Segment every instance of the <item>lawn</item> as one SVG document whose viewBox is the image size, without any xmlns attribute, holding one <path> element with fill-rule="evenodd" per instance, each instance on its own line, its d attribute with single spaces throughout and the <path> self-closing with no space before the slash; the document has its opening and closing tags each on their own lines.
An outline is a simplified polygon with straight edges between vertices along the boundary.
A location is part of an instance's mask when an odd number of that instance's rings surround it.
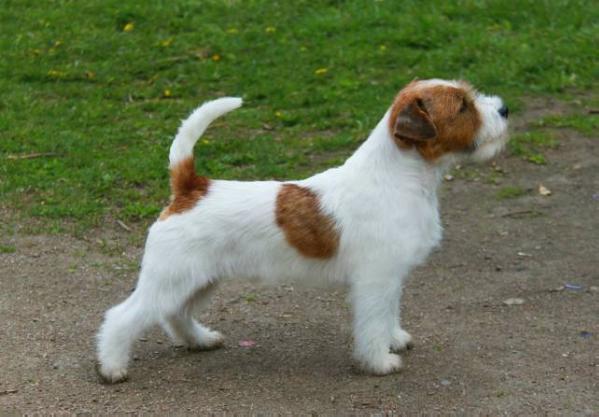
<svg viewBox="0 0 599 417">
<path fill-rule="evenodd" d="M 301 177 L 340 162 L 356 148 L 386 109 L 398 89 L 413 78 L 466 78 L 485 91 L 503 95 L 514 110 L 522 109 L 527 97 L 550 95 L 566 100 L 597 87 L 596 41 L 599 37 L 599 9 L 594 1 L 457 1 L 435 2 L 397 1 L 184 1 L 127 2 L 108 0 L 64 1 L 4 0 L 0 12 L 0 186 L 1 204 L 28 216 L 42 217 L 50 224 L 68 220 L 82 227 L 97 225 L 108 217 L 130 221 L 147 220 L 155 216 L 168 199 L 167 150 L 180 120 L 202 101 L 224 95 L 239 95 L 245 99 L 245 107 L 218 121 L 196 147 L 197 167 L 202 174 L 218 178 L 260 179 Z M 583 131 L 597 130 L 597 116 L 582 120 L 572 117 L 539 121 L 539 125 L 579 127 Z M 545 140 L 534 132 L 521 136 L 513 150 L 534 163 L 546 162 L 527 153 L 526 140 L 536 146 Z M 596 95 L 582 94 L 582 99 L 597 103 Z"/>
</svg>

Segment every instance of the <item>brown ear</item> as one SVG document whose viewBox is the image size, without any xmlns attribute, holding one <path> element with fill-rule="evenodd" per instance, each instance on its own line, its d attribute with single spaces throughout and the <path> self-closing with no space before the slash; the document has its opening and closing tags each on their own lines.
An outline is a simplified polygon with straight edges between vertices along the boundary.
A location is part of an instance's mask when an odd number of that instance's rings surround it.
<svg viewBox="0 0 599 417">
<path fill-rule="evenodd" d="M 427 112 L 423 109 L 420 100 L 416 99 L 399 112 L 396 118 L 394 125 L 393 133 L 396 138 L 409 141 L 425 141 L 433 139 L 437 136 L 437 131 Z"/>
</svg>

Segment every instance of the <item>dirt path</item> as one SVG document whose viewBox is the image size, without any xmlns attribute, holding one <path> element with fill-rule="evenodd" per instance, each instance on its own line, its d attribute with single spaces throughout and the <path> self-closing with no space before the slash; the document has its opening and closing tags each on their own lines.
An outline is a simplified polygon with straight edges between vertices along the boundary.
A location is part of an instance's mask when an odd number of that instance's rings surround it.
<svg viewBox="0 0 599 417">
<path fill-rule="evenodd" d="M 134 285 L 141 247 L 128 244 L 127 232 L 118 229 L 98 231 L 86 241 L 66 236 L 34 236 L 23 233 L 8 211 L 1 212 L 1 244 L 16 246 L 14 253 L 0 253 L 0 411 L 124 413 L 143 412 L 186 414 L 197 412 L 300 414 L 368 414 L 384 410 L 412 416 L 416 413 L 471 415 L 599 415 L 599 140 L 582 137 L 573 131 L 559 130 L 560 148 L 546 152 L 551 164 L 536 166 L 512 157 L 499 159 L 496 166 L 467 167 L 442 187 L 442 211 L 446 229 L 443 247 L 409 280 L 404 299 L 404 325 L 415 336 L 416 348 L 404 355 L 405 371 L 389 377 L 373 377 L 360 374 L 351 361 L 350 315 L 343 292 L 285 287 L 262 289 L 247 285 L 231 285 L 220 289 L 203 320 L 227 335 L 227 347 L 213 352 L 191 353 L 170 346 L 165 336 L 155 329 L 136 344 L 129 382 L 113 386 L 100 385 L 94 372 L 93 338 L 104 310 L 127 295 Z M 510 199 L 497 198 L 498 187 L 512 185 L 529 190 L 524 196 Z M 255 348 L 241 348 L 237 343 L 244 338 L 257 341 Z M 541 183 L 554 193 L 548 197 L 540 196 L 537 190 Z M 523 304 L 505 305 L 505 299 L 522 298 Z M 523 129 L 525 118 L 515 124 Z M 490 183 L 492 178 L 501 182 L 499 186 Z"/>
</svg>

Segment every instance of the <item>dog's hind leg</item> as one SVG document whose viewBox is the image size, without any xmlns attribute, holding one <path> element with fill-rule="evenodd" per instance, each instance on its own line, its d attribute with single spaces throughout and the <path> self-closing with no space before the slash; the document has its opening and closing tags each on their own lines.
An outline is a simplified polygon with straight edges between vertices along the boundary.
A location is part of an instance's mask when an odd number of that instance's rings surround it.
<svg viewBox="0 0 599 417">
<path fill-rule="evenodd" d="M 169 336 L 175 345 L 184 346 L 192 350 L 211 350 L 222 346 L 224 339 L 220 333 L 212 330 L 202 325 L 193 318 L 193 314 L 197 312 L 207 304 L 216 284 L 211 283 L 195 292 L 178 311 L 165 317 L 162 322 L 162 326 Z"/>
<path fill-rule="evenodd" d="M 148 303 L 148 299 L 142 294 L 138 287 L 124 302 L 115 306 L 106 312 L 105 319 L 97 336 L 97 344 L 99 365 L 97 370 L 104 382 L 114 383 L 127 379 L 127 367 L 131 348 L 134 342 L 144 330 L 158 321 L 158 312 Z"/>
</svg>

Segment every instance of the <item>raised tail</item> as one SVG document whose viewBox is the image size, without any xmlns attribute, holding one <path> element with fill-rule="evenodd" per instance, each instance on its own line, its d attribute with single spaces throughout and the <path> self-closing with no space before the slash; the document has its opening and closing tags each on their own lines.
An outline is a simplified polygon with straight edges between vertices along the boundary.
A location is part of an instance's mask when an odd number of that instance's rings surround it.
<svg viewBox="0 0 599 417">
<path fill-rule="evenodd" d="M 169 156 L 169 166 L 172 171 L 177 165 L 185 160 L 190 159 L 193 155 L 193 147 L 209 125 L 217 118 L 241 106 L 243 99 L 234 97 L 224 97 L 212 101 L 206 102 L 192 112 L 190 116 L 183 121 L 171 146 Z"/>
<path fill-rule="evenodd" d="M 183 121 L 171 146 L 169 156 L 170 181 L 172 194 L 170 205 L 164 209 L 160 216 L 161 221 L 173 214 L 181 213 L 192 208 L 208 191 L 210 183 L 209 178 L 196 175 L 193 154 L 193 147 L 210 123 L 220 116 L 241 106 L 242 102 L 241 98 L 226 97 L 204 103 L 193 112 L 187 119 Z"/>
</svg>

